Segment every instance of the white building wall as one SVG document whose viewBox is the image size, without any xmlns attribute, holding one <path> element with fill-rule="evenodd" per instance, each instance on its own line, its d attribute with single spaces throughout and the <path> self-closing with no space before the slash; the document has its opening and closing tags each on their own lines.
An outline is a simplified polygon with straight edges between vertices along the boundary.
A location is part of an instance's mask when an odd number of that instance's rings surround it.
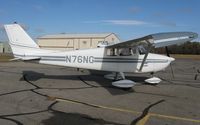
<svg viewBox="0 0 200 125">
<path fill-rule="evenodd" d="M 94 34 L 91 35 L 91 38 L 89 34 L 88 34 L 85 36 L 82 35 L 84 34 L 80 34 L 81 37 L 77 37 L 80 36 L 79 35 L 75 35 L 78 36 L 76 37 L 70 38 L 71 37 L 68 34 L 67 37 L 69 37 L 69 38 L 64 38 L 61 33 L 61 35 L 52 35 L 49 37 L 44 37 L 38 38 L 38 45 L 42 48 L 46 49 L 61 50 L 72 50 L 83 49 L 96 48 L 98 43 L 102 41 L 115 42 L 119 42 L 119 39 L 115 34 L 111 33 L 109 34 L 108 34 L 103 37 L 102 38 L 102 35 L 95 34 L 97 35 L 96 38 Z"/>
<path fill-rule="evenodd" d="M 8 43 L 4 43 L 4 53 L 12 53 L 12 51 L 9 44 Z"/>
<path fill-rule="evenodd" d="M 3 43 L 0 43 L 0 53 L 3 53 Z"/>
<path fill-rule="evenodd" d="M 105 38 L 105 41 L 112 42 L 120 42 L 120 40 L 115 34 L 111 34 Z"/>
<path fill-rule="evenodd" d="M 12 53 L 12 51 L 8 43 L 9 42 L 3 42 L 1 43 L 0 44 L 0 53 Z"/>
<path fill-rule="evenodd" d="M 99 42 L 105 41 L 105 38 L 99 39 L 101 38 L 96 38 L 98 39 L 92 39 L 92 48 L 96 48 Z"/>
</svg>

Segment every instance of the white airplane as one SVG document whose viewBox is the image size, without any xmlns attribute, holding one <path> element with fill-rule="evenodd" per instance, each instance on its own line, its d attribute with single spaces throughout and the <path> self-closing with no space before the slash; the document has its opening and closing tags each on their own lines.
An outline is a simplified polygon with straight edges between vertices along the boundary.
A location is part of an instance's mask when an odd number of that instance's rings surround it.
<svg viewBox="0 0 200 125">
<path fill-rule="evenodd" d="M 101 44 L 98 48 L 81 50 L 67 51 L 58 51 L 41 49 L 28 35 L 19 24 L 10 24 L 4 26 L 8 36 L 9 40 L 9 44 L 12 50 L 13 54 L 15 58 L 12 60 L 33 61 L 38 63 L 45 64 L 63 66 L 95 70 L 115 72 L 113 74 L 105 75 L 105 78 L 113 79 L 112 85 L 117 87 L 124 88 L 130 88 L 134 86 L 136 82 L 126 79 L 124 74 L 125 72 L 138 73 L 152 73 L 157 72 L 163 70 L 170 65 L 171 62 L 174 61 L 174 58 L 162 55 L 157 54 L 149 53 L 152 47 L 158 48 L 159 47 L 163 47 L 171 45 L 178 44 L 193 40 L 198 37 L 198 34 L 191 32 L 179 32 L 161 33 L 149 35 L 141 38 L 126 41 L 117 43 L 109 44 Z M 162 80 L 156 77 L 153 77 L 146 80 L 145 81 L 152 84 L 158 83 Z"/>
</svg>

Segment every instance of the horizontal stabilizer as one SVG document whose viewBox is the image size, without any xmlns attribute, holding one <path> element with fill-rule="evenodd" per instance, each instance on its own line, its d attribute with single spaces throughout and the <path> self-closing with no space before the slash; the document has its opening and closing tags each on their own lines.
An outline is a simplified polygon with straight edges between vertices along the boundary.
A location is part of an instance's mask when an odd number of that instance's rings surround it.
<svg viewBox="0 0 200 125">
<path fill-rule="evenodd" d="M 15 57 L 17 58 L 10 59 L 10 61 L 27 61 L 40 60 L 42 58 L 38 57 L 19 57 L 21 58 Z"/>
<path fill-rule="evenodd" d="M 17 61 L 21 59 L 19 58 L 14 58 L 12 59 L 8 60 L 10 61 Z"/>
</svg>

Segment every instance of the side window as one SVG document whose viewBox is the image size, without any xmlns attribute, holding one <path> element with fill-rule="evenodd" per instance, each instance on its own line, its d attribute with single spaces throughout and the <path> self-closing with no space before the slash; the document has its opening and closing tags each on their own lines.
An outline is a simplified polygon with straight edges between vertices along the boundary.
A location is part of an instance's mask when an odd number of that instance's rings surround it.
<svg viewBox="0 0 200 125">
<path fill-rule="evenodd" d="M 116 56 L 117 54 L 116 49 L 114 48 L 109 48 L 111 49 L 107 49 L 106 54 L 108 56 Z"/>
<path fill-rule="evenodd" d="M 132 55 L 137 54 L 138 54 L 137 48 L 136 47 L 132 47 L 134 48 L 131 48 L 131 53 Z"/>
<path fill-rule="evenodd" d="M 146 52 L 146 48 L 145 50 L 144 46 L 140 45 L 139 47 L 138 45 L 138 50 L 139 54 L 144 55 Z"/>
<path fill-rule="evenodd" d="M 131 48 L 123 48 L 119 49 L 119 55 L 122 56 L 128 56 L 132 55 L 132 51 Z"/>
</svg>

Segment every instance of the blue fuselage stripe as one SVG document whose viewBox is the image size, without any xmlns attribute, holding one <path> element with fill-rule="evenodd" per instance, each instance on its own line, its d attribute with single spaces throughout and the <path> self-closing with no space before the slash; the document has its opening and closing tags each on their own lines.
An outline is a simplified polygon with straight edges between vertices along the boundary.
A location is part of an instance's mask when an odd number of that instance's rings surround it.
<svg viewBox="0 0 200 125">
<path fill-rule="evenodd" d="M 129 58 L 107 58 L 109 57 L 102 58 L 98 57 L 94 57 L 93 63 L 142 63 L 143 59 Z M 66 57 L 64 56 L 46 56 L 30 55 L 25 55 L 27 56 L 15 54 L 15 56 L 23 58 L 26 57 L 41 57 L 41 59 L 39 60 L 44 61 L 66 61 Z M 165 59 L 146 59 L 146 62 L 144 63 L 166 63 L 169 61 Z"/>
</svg>

